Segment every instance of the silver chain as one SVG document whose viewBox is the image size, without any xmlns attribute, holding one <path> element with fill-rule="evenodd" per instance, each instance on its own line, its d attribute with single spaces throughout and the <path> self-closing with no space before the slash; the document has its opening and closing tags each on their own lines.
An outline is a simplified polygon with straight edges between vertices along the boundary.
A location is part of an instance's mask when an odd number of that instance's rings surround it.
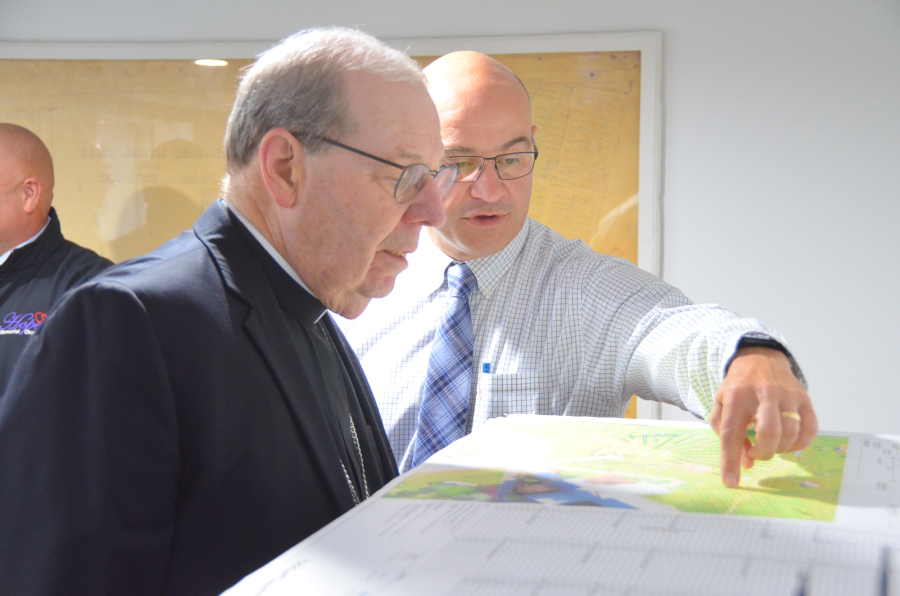
<svg viewBox="0 0 900 596">
<path fill-rule="evenodd" d="M 353 442 L 357 452 L 362 473 L 363 486 L 365 498 L 369 498 L 369 490 L 368 490 L 366 477 L 363 458 L 357 434 L 353 420 L 352 415 L 350 416 L 350 426 Z"/>
<path fill-rule="evenodd" d="M 343 471 L 350 490 L 351 495 L 354 505 L 359 505 L 360 501 L 356 490 L 351 480 L 342 460 L 341 461 L 341 466 Z"/>
<path fill-rule="evenodd" d="M 364 498 L 370 497 L 368 489 L 363 459 L 358 437 L 353 420 L 352 415 L 350 417 L 350 426 L 352 439 L 358 456 L 362 473 L 362 477 L 364 494 Z M 343 461 L 341 459 L 341 466 L 350 490 L 351 496 L 355 505 L 360 505 L 360 500 L 357 491 L 351 480 Z"/>
</svg>

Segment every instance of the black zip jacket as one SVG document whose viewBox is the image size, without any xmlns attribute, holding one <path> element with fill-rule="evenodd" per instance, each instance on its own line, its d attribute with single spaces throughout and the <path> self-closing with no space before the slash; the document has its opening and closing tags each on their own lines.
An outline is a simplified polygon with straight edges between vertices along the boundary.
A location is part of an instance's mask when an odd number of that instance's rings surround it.
<svg viewBox="0 0 900 596">
<path fill-rule="evenodd" d="M 2 395 L 18 358 L 30 338 L 40 327 L 50 310 L 67 290 L 89 279 L 112 265 L 112 262 L 63 238 L 58 217 L 55 210 L 51 208 L 50 221 L 43 233 L 33 242 L 14 251 L 0 267 L 0 395 Z"/>
</svg>

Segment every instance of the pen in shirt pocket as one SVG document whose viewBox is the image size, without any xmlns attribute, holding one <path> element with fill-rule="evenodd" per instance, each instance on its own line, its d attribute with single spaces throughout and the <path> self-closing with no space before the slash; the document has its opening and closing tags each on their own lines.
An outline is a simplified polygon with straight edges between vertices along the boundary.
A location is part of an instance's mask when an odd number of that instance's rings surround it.
<svg viewBox="0 0 900 596">
<path fill-rule="evenodd" d="M 490 374 L 491 372 L 491 363 L 487 362 L 483 362 L 485 363 L 482 363 L 482 373 Z"/>
</svg>

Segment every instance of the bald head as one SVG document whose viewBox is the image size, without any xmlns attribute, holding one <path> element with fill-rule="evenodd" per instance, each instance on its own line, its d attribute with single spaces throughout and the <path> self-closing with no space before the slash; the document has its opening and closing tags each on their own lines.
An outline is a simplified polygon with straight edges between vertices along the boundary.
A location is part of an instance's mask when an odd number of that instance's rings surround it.
<svg viewBox="0 0 900 596">
<path fill-rule="evenodd" d="M 53 197 L 54 176 L 52 159 L 49 151 L 40 138 L 26 128 L 10 123 L 0 123 L 0 254 L 4 253 L 38 233 L 45 225 Z"/>
<path fill-rule="evenodd" d="M 509 178 L 506 167 L 511 163 L 533 163 L 531 154 L 535 151 L 533 138 L 537 128 L 532 124 L 530 100 L 522 82 L 513 72 L 496 60 L 483 54 L 466 51 L 444 55 L 425 68 L 428 89 L 440 117 L 442 139 L 448 159 L 458 164 L 468 164 L 475 168 L 482 166 L 477 179 L 455 182 L 444 198 L 447 220 L 442 227 L 428 230 L 432 240 L 446 255 L 458 260 L 468 260 L 495 254 L 507 246 L 521 230 L 526 220 L 530 200 L 532 177 L 530 173 Z M 497 169 L 497 157 L 503 155 L 504 179 Z M 471 160 L 469 156 L 487 158 Z"/>
<path fill-rule="evenodd" d="M 443 119 L 445 111 L 448 117 L 461 109 L 470 114 L 476 114 L 483 111 L 491 104 L 513 102 L 519 105 L 527 105 L 528 114 L 530 119 L 530 100 L 524 84 L 511 70 L 492 57 L 474 51 L 461 51 L 448 54 L 437 59 L 424 69 L 430 94 Z"/>
</svg>

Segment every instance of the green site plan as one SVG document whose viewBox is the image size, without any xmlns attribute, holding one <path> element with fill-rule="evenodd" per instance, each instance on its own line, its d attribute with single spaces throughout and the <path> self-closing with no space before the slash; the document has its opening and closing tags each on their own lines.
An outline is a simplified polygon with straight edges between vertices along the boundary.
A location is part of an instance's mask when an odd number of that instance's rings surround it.
<svg viewBox="0 0 900 596">
<path fill-rule="evenodd" d="M 385 497 L 539 503 L 743 515 L 834 521 L 848 443 L 847 437 L 817 436 L 805 450 L 776 456 L 770 461 L 757 461 L 751 470 L 742 470 L 740 489 L 725 489 L 719 475 L 719 439 L 708 427 L 652 425 L 604 419 L 531 416 L 514 416 L 489 421 L 483 428 L 455 443 L 388 492 Z"/>
</svg>

